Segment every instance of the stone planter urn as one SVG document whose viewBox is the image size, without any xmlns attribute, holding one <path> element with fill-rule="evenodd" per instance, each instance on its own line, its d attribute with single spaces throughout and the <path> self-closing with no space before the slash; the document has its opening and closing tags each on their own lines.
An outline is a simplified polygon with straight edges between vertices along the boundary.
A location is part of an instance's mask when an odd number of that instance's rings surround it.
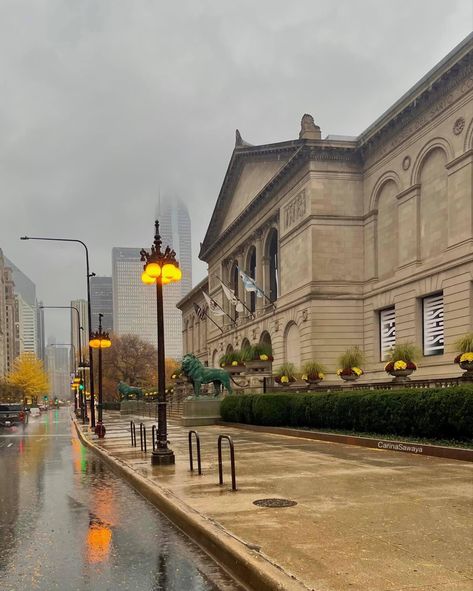
<svg viewBox="0 0 473 591">
<path fill-rule="evenodd" d="M 465 371 L 461 377 L 466 380 L 471 381 L 473 381 L 473 362 L 468 361 L 464 361 L 459 363 L 459 366 Z"/>
<path fill-rule="evenodd" d="M 268 360 L 269 361 L 255 360 L 250 361 L 246 361 L 246 366 L 247 370 L 254 372 L 264 372 L 271 373 L 272 366 L 272 362 Z"/>
<path fill-rule="evenodd" d="M 227 372 L 233 375 L 234 374 L 240 374 L 244 372 L 245 370 L 245 365 L 241 364 L 239 365 L 234 365 L 236 366 L 231 365 L 225 366 L 222 368 Z"/>
<path fill-rule="evenodd" d="M 352 382 L 357 381 L 360 376 L 359 376 L 355 374 L 350 374 L 346 375 L 340 374 L 341 379 L 348 382 Z"/>
<path fill-rule="evenodd" d="M 393 376 L 393 380 L 391 381 L 401 383 L 403 382 L 410 381 L 410 378 L 407 376 L 410 376 L 414 370 L 413 369 L 409 369 L 405 368 L 407 369 L 400 369 L 396 370 L 394 369 L 390 371 L 389 370 L 389 374 Z"/>
</svg>

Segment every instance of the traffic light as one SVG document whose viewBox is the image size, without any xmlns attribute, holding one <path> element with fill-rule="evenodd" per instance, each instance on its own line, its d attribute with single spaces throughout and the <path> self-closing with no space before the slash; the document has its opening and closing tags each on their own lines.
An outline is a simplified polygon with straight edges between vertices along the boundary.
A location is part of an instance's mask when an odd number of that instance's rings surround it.
<svg viewBox="0 0 473 591">
<path fill-rule="evenodd" d="M 48 396 L 46 395 L 44 395 L 43 398 L 44 401 L 48 401 Z"/>
</svg>

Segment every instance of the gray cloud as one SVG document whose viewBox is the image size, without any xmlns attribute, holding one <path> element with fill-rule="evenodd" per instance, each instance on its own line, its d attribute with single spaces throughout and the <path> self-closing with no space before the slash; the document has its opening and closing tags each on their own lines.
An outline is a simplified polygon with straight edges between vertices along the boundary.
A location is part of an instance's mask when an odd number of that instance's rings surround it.
<svg viewBox="0 0 473 591">
<path fill-rule="evenodd" d="M 85 293 L 83 254 L 80 247 L 18 241 L 21 234 L 83 238 L 90 247 L 92 269 L 99 274 L 110 274 L 111 246 L 148 246 L 152 240 L 154 215 L 158 193 L 179 193 L 189 205 L 192 221 L 195 260 L 233 148 L 235 127 L 253 144 L 297 138 L 301 114 L 311 112 L 324 133 L 359 134 L 473 29 L 471 0 L 441 1 L 429 0 L 380 2 L 376 0 L 298 0 L 292 3 L 275 0 L 206 1 L 184 0 L 176 2 L 109 0 L 2 0 L 0 6 L 0 248 L 37 283 L 39 296 L 48 304 L 63 304 Z M 48 326 L 61 339 L 67 336 L 67 323 L 52 319 Z M 204 265 L 195 261 L 194 281 L 204 276 Z"/>
</svg>

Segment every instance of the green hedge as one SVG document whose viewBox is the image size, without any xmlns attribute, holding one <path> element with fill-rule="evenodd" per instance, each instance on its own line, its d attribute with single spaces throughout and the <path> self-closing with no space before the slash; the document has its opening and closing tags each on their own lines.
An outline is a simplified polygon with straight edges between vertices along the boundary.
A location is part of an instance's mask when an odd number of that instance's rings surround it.
<svg viewBox="0 0 473 591">
<path fill-rule="evenodd" d="M 120 410 L 121 404 L 121 402 L 115 401 L 111 401 L 107 402 L 103 402 L 102 406 L 103 410 Z"/>
<path fill-rule="evenodd" d="M 224 421 L 259 425 L 352 430 L 358 432 L 366 432 L 430 438 L 464 440 L 473 438 L 473 386 L 458 386 L 449 388 L 435 389 L 411 389 L 376 391 L 372 390 L 361 390 L 350 392 L 295 394 L 291 393 L 235 395 L 226 397 L 221 403 L 221 414 Z"/>
</svg>

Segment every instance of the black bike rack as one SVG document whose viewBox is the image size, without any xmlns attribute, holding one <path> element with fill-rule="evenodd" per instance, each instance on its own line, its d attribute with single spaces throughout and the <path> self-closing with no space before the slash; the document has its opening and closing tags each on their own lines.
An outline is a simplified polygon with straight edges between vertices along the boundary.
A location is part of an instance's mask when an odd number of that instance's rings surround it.
<svg viewBox="0 0 473 591">
<path fill-rule="evenodd" d="M 131 441 L 131 445 L 134 447 L 136 447 L 136 427 L 134 421 L 130 421 L 130 425 Z"/>
<path fill-rule="evenodd" d="M 140 426 L 140 446 L 142 452 L 143 450 L 146 454 L 147 452 L 146 431 L 146 426 L 141 421 Z"/>
<path fill-rule="evenodd" d="M 234 445 L 231 437 L 227 435 L 219 435 L 218 440 L 218 457 L 219 479 L 219 485 L 224 485 L 223 478 L 222 451 L 222 440 L 224 439 L 229 442 L 230 454 L 231 469 L 232 485 L 232 490 L 235 491 L 237 490 L 236 482 L 235 467 L 235 462 Z"/>
<path fill-rule="evenodd" d="M 200 439 L 198 433 L 194 430 L 190 430 L 188 434 L 189 457 L 190 467 L 190 471 L 192 472 L 194 471 L 193 464 L 192 436 L 194 433 L 195 437 L 197 450 L 197 456 L 198 474 L 200 475 L 202 474 L 201 465 L 201 460 Z"/>
</svg>

